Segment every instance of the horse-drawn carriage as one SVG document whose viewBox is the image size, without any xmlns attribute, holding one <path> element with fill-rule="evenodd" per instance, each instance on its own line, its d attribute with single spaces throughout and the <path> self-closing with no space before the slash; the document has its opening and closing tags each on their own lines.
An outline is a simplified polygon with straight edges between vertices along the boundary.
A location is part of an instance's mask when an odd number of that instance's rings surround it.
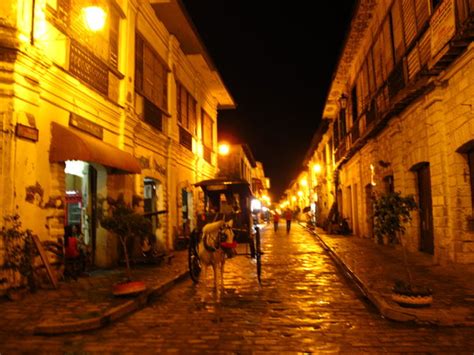
<svg viewBox="0 0 474 355">
<path fill-rule="evenodd" d="M 251 208 L 251 203 L 253 196 L 248 182 L 241 179 L 220 179 L 202 180 L 194 185 L 201 188 L 204 194 L 204 210 L 199 215 L 197 226 L 191 234 L 188 252 L 188 259 L 190 276 L 195 283 L 199 282 L 202 266 L 202 254 L 200 254 L 200 242 L 206 244 L 206 235 L 215 225 L 218 242 L 211 245 L 203 245 L 209 251 L 220 249 L 225 252 L 226 257 L 238 255 L 245 255 L 256 259 L 258 281 L 260 282 L 261 272 L 261 248 L 259 228 L 253 224 Z M 232 230 L 233 243 L 228 243 L 225 228 Z M 241 245 L 247 245 L 243 252 Z"/>
</svg>

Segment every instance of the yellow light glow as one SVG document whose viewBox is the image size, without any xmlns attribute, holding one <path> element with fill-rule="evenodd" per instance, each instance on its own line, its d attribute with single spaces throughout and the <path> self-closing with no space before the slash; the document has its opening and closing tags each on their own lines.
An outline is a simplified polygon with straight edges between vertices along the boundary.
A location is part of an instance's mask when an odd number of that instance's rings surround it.
<svg viewBox="0 0 474 355">
<path fill-rule="evenodd" d="M 308 187 L 308 183 L 307 180 L 303 178 L 300 182 L 302 186 L 306 187 L 307 185 Z"/>
<path fill-rule="evenodd" d="M 302 191 L 298 191 L 297 193 L 299 197 L 302 197 L 303 196 L 303 192 Z"/>
<path fill-rule="evenodd" d="M 228 144 L 224 143 L 223 143 L 219 145 L 218 150 L 219 154 L 222 155 L 228 155 L 230 151 L 230 146 Z"/>
<path fill-rule="evenodd" d="M 296 199 L 296 196 L 292 196 L 291 200 L 292 198 L 292 201 L 296 201 L 297 197 Z"/>
<path fill-rule="evenodd" d="M 313 167 L 313 171 L 316 173 L 320 173 L 321 171 L 321 165 L 319 164 L 315 164 Z"/>
<path fill-rule="evenodd" d="M 94 32 L 100 31 L 104 28 L 107 15 L 105 11 L 101 7 L 97 6 L 89 6 L 82 9 L 86 27 L 90 30 Z"/>
<path fill-rule="evenodd" d="M 373 164 L 370 164 L 371 178 L 371 184 L 372 186 L 376 186 L 375 177 L 375 168 Z"/>
</svg>

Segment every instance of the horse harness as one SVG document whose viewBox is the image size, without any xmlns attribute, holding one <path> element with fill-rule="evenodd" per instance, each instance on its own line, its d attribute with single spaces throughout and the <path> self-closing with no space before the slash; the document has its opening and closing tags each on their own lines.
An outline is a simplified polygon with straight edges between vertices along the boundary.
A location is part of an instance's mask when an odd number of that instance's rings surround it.
<svg viewBox="0 0 474 355">
<path fill-rule="evenodd" d="M 227 238 L 226 231 L 227 230 L 231 229 L 233 228 L 225 224 L 223 224 L 216 233 L 208 233 L 204 234 L 203 239 L 204 248 L 208 251 L 211 252 L 216 252 L 217 250 L 222 248 L 221 246 L 221 242 L 225 242 Z M 215 234 L 215 238 L 209 238 L 214 234 Z"/>
</svg>

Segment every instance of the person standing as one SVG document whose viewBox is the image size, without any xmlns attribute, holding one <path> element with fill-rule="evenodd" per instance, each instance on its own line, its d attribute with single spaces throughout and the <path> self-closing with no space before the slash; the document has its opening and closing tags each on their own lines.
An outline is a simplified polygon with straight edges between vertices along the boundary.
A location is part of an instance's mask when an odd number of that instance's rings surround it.
<svg viewBox="0 0 474 355">
<path fill-rule="evenodd" d="M 275 211 L 273 215 L 274 231 L 277 232 L 278 228 L 278 227 L 280 216 L 278 212 L 279 211 Z"/>
<path fill-rule="evenodd" d="M 292 211 L 289 209 L 288 208 L 285 212 L 286 227 L 287 233 L 289 233 L 291 228 L 291 223 L 293 215 L 292 216 Z"/>
</svg>

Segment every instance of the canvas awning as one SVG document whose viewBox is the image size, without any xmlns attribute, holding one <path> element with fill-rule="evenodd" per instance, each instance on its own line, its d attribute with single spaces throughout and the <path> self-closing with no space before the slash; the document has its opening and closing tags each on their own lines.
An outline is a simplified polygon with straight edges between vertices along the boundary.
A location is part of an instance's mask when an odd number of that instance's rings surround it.
<svg viewBox="0 0 474 355">
<path fill-rule="evenodd" d="M 52 129 L 52 134 L 49 159 L 50 157 L 50 162 L 61 162 L 69 160 L 79 160 L 94 163 L 98 163 L 112 169 L 113 172 L 120 173 L 132 173 L 137 174 L 141 172 L 141 168 L 138 160 L 132 155 L 123 151 L 96 138 L 53 122 L 51 125 Z"/>
</svg>

